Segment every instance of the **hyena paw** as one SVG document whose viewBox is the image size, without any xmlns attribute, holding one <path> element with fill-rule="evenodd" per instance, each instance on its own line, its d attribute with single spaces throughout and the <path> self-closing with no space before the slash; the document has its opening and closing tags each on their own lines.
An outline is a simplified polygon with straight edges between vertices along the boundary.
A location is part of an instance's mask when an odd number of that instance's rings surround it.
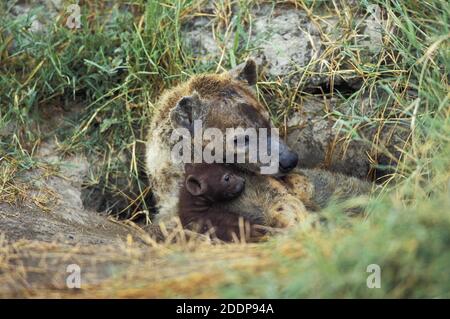
<svg viewBox="0 0 450 319">
<path fill-rule="evenodd" d="M 305 220 L 307 215 L 307 211 L 301 200 L 296 197 L 292 195 L 285 195 L 276 202 L 269 210 L 269 226 L 276 228 L 285 228 L 296 224 Z"/>
<path fill-rule="evenodd" d="M 314 190 L 314 186 L 306 176 L 296 173 L 286 175 L 283 179 L 287 188 L 288 188 L 289 193 L 299 199 L 308 207 L 312 200 Z"/>
</svg>

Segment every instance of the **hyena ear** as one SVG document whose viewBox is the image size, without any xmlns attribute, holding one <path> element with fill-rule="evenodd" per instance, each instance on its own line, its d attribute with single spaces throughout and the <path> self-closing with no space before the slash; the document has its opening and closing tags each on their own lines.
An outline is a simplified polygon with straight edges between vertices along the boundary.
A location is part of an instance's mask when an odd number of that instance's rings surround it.
<svg viewBox="0 0 450 319">
<path fill-rule="evenodd" d="M 257 80 L 257 67 L 255 61 L 252 59 L 248 59 L 247 61 L 237 66 L 233 69 L 229 71 L 230 75 L 235 79 L 237 80 L 244 81 L 249 85 L 251 86 L 256 84 Z"/>
<path fill-rule="evenodd" d="M 171 109 L 170 113 L 170 117 L 171 123 L 173 128 L 178 128 L 182 127 L 187 129 L 192 130 L 193 126 L 193 122 L 198 116 L 199 112 L 201 109 L 201 102 L 198 93 L 194 91 L 194 93 L 190 96 L 185 96 L 180 99 L 177 103 L 175 107 Z"/>
<path fill-rule="evenodd" d="M 207 188 L 207 186 L 205 182 L 192 175 L 189 175 L 186 179 L 185 185 L 187 190 L 194 196 L 198 196 L 202 195 L 206 192 Z"/>
</svg>

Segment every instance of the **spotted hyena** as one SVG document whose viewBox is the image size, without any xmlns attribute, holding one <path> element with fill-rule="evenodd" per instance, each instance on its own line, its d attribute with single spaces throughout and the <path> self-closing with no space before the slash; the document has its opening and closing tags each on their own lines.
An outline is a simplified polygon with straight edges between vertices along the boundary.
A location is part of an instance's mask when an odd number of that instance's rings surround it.
<svg viewBox="0 0 450 319">
<path fill-rule="evenodd" d="M 184 176 L 184 164 L 174 162 L 171 153 L 178 141 L 172 138 L 174 129 L 183 129 L 192 133 L 195 120 L 201 120 L 203 129 L 214 128 L 225 134 L 228 128 L 238 128 L 271 129 L 272 125 L 268 112 L 255 96 L 252 87 L 257 81 L 256 64 L 249 59 L 246 63 L 231 71 L 220 74 L 207 74 L 194 76 L 189 80 L 165 92 L 158 101 L 156 111 L 151 121 L 146 148 L 146 167 L 157 204 L 158 211 L 157 220 L 162 221 L 176 214 L 180 190 Z M 268 133 L 265 145 L 276 146 L 278 157 L 277 167 L 269 175 L 261 173 L 261 169 L 265 164 L 260 161 L 230 164 L 229 167 L 246 180 L 245 192 L 225 209 L 235 212 L 254 223 L 270 226 L 282 227 L 293 223 L 306 214 L 307 210 L 305 206 L 314 208 L 317 204 L 313 202 L 316 197 L 322 200 L 322 194 L 317 187 L 336 179 L 346 179 L 342 176 L 313 170 L 291 173 L 297 168 L 298 156 L 280 139 L 275 139 Z M 327 187 L 327 199 L 329 194 Z"/>
</svg>

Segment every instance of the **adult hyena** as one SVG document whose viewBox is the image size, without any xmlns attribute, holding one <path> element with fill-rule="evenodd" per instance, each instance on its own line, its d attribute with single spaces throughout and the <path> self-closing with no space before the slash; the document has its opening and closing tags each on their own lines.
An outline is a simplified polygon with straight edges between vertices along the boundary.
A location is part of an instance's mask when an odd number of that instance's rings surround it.
<svg viewBox="0 0 450 319">
<path fill-rule="evenodd" d="M 173 161 L 171 154 L 173 148 L 178 141 L 171 138 L 174 129 L 186 129 L 192 133 L 195 120 L 201 120 L 203 129 L 212 128 L 219 130 L 225 135 L 228 128 L 253 128 L 257 130 L 264 128 L 270 130 L 272 126 L 268 113 L 256 98 L 251 88 L 256 82 L 256 66 L 253 60 L 248 60 L 245 64 L 232 71 L 219 74 L 209 74 L 194 76 L 189 80 L 165 92 L 158 101 L 156 111 L 151 121 L 146 148 L 146 167 L 157 204 L 158 211 L 157 220 L 166 220 L 176 214 L 180 188 L 184 178 L 184 165 Z M 273 147 L 276 142 L 279 157 L 278 165 L 271 175 L 260 175 L 261 167 L 267 164 L 258 160 L 254 163 L 230 164 L 247 181 L 244 193 L 230 204 L 229 211 L 238 211 L 240 215 L 256 223 L 271 226 L 283 226 L 291 224 L 306 213 L 304 203 L 309 207 L 323 204 L 312 202 L 316 199 L 323 201 L 324 194 L 328 198 L 334 191 L 326 187 L 328 179 L 346 179 L 346 177 L 316 170 L 303 171 L 301 175 L 289 174 L 297 166 L 298 156 L 281 139 L 273 139 L 268 133 L 266 144 Z M 327 189 L 326 194 L 317 189 L 316 184 Z M 367 185 L 362 182 L 356 189 L 367 189 Z M 360 181 L 350 178 L 350 184 L 355 183 L 359 185 Z M 288 175 L 286 180 L 276 178 L 282 175 Z M 334 182 L 334 185 L 349 184 Z"/>
</svg>

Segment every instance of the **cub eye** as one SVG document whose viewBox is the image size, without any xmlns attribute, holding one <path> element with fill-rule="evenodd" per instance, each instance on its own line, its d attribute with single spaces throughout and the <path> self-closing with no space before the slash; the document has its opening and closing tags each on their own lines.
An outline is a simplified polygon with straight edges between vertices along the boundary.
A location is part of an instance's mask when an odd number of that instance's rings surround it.
<svg viewBox="0 0 450 319">
<path fill-rule="evenodd" d="M 223 179 L 225 182 L 229 182 L 230 180 L 230 175 L 226 174 L 227 175 L 224 175 Z"/>
</svg>

